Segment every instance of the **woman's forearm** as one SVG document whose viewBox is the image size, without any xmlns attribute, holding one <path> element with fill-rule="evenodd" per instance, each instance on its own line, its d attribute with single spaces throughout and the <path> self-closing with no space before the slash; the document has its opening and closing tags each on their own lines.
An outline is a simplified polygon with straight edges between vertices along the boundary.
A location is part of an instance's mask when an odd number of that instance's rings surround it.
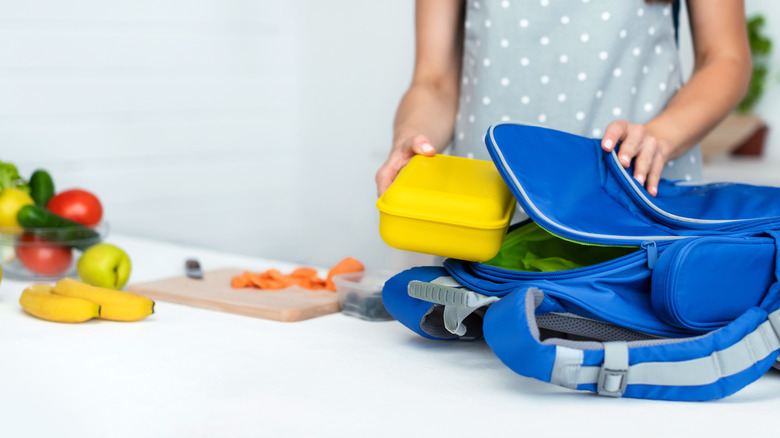
<svg viewBox="0 0 780 438">
<path fill-rule="evenodd" d="M 440 152 L 449 144 L 454 128 L 458 96 L 456 87 L 438 87 L 432 84 L 413 84 L 403 97 L 396 114 L 394 125 L 393 148 L 397 147 L 409 137 L 421 134 L 427 136 L 435 149 Z"/>
<path fill-rule="evenodd" d="M 681 155 L 699 142 L 712 129 L 736 107 L 744 96 L 749 82 L 751 67 L 750 59 L 735 57 L 726 57 L 710 62 L 698 69 L 658 116 L 646 124 L 648 133 L 654 135 L 665 149 L 668 159 L 673 159 Z"/>
<path fill-rule="evenodd" d="M 668 104 L 665 110 L 646 125 L 648 133 L 656 137 L 668 160 L 678 157 L 696 144 L 730 112 L 737 106 L 745 94 L 750 80 L 752 65 L 747 35 L 743 0 L 687 0 L 695 59 L 694 71 L 689 81 Z"/>
<path fill-rule="evenodd" d="M 400 170 L 417 154 L 430 156 L 445 149 L 450 142 L 454 128 L 458 98 L 462 49 L 464 6 L 463 0 L 417 0 L 416 5 L 416 57 L 412 83 L 399 104 L 394 122 L 393 144 L 388 158 L 376 173 L 377 192 L 380 196 L 393 181 Z"/>
</svg>

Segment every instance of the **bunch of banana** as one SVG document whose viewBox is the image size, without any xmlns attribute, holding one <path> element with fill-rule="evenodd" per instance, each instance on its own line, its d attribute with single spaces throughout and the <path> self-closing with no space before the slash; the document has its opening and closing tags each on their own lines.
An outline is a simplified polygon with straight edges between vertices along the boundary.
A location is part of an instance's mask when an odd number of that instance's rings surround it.
<svg viewBox="0 0 780 438">
<path fill-rule="evenodd" d="M 25 289 L 20 298 L 20 303 L 27 312 L 42 319 L 59 322 L 81 322 L 96 318 L 118 321 L 137 321 L 143 319 L 154 312 L 154 301 L 145 297 L 126 292 L 92 286 L 71 278 L 64 278 L 52 286 L 44 284 L 37 284 Z"/>
<path fill-rule="evenodd" d="M 25 289 L 20 298 L 20 303 L 27 312 L 39 318 L 52 321 L 74 323 L 86 321 L 100 316 L 101 308 L 99 305 L 86 299 L 56 295 L 52 293 L 53 287 L 46 284 L 35 284 Z"/>
</svg>

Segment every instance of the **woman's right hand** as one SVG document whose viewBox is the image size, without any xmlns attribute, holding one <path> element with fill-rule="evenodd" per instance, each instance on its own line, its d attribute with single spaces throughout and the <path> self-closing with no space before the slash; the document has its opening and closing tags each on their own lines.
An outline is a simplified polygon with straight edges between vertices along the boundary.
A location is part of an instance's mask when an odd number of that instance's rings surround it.
<svg viewBox="0 0 780 438">
<path fill-rule="evenodd" d="M 381 196 L 392 183 L 400 171 L 410 160 L 415 155 L 433 156 L 436 152 L 429 139 L 423 135 L 416 135 L 403 140 L 394 146 L 387 160 L 376 173 L 375 179 L 377 187 L 377 197 Z"/>
</svg>

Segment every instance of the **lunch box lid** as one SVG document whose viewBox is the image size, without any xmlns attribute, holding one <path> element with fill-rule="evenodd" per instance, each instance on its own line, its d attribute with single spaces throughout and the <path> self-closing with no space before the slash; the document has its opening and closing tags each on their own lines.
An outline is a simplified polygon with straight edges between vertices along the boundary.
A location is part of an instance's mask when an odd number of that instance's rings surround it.
<svg viewBox="0 0 780 438">
<path fill-rule="evenodd" d="M 399 173 L 395 180 L 377 202 L 376 206 L 383 213 L 392 215 L 453 225 L 481 229 L 499 229 L 507 227 L 515 208 L 515 199 L 493 162 L 438 154 L 432 157 L 415 155 Z"/>
</svg>

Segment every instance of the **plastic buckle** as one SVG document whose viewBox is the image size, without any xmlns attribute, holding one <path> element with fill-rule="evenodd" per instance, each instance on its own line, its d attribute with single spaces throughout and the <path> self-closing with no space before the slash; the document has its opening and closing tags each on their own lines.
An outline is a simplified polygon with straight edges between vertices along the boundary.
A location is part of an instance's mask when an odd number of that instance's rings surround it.
<svg viewBox="0 0 780 438">
<path fill-rule="evenodd" d="M 482 307 L 487 306 L 500 299 L 494 296 L 487 296 L 459 287 L 446 286 L 414 280 L 409 282 L 407 292 L 409 296 L 415 298 L 444 306 L 443 319 L 445 329 L 456 336 L 465 336 L 467 329 L 463 321 L 476 310 Z"/>
<path fill-rule="evenodd" d="M 597 385 L 597 392 L 599 395 L 613 397 L 621 397 L 627 388 L 628 380 L 628 370 L 626 369 L 615 370 L 602 367 L 599 373 Z"/>
</svg>

